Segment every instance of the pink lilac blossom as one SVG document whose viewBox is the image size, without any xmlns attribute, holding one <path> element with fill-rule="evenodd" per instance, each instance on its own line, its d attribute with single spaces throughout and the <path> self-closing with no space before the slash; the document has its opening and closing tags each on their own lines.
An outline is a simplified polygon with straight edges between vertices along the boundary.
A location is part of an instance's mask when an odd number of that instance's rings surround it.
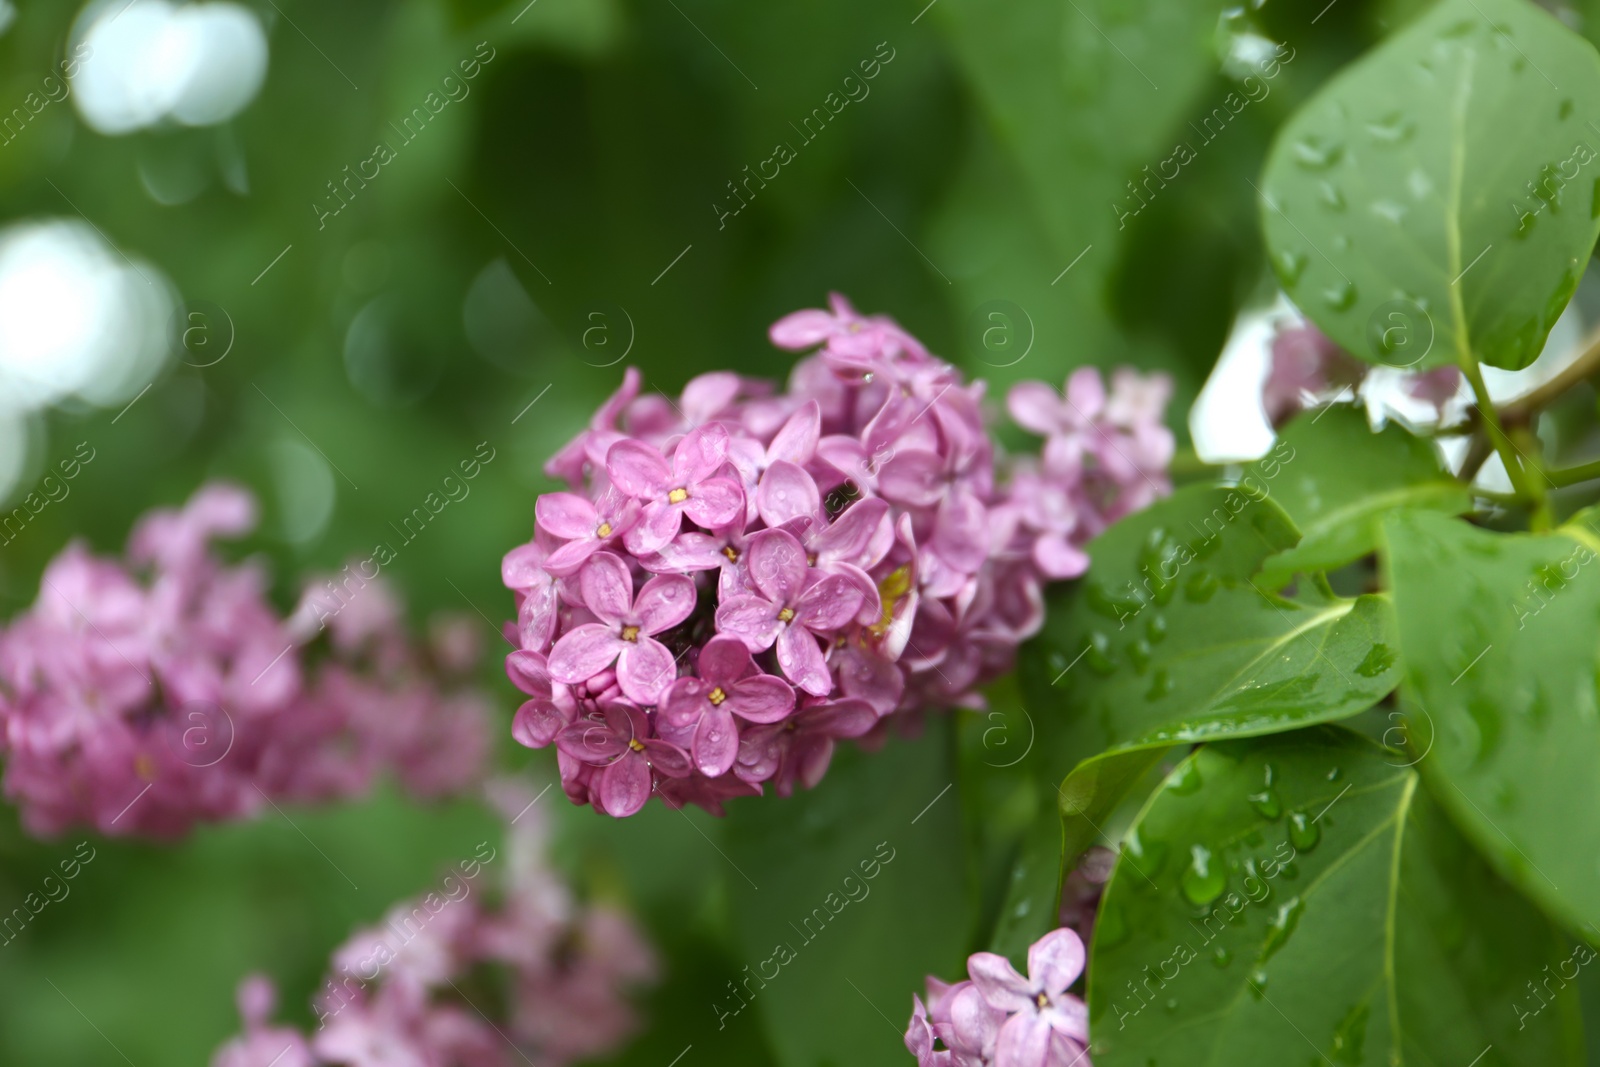
<svg viewBox="0 0 1600 1067">
<path fill-rule="evenodd" d="M 442 884 L 450 888 L 395 905 L 380 925 L 358 931 L 334 952 L 328 977 L 313 1003 L 319 1023 L 310 1034 L 268 1023 L 274 997 L 272 983 L 258 975 L 241 982 L 239 1000 L 246 1031 L 217 1050 L 211 1067 L 511 1067 L 529 1062 L 558 1067 L 603 1056 L 618 1049 L 639 1027 L 629 996 L 658 978 L 656 956 L 626 913 L 607 903 L 583 903 L 546 861 L 548 827 L 534 792 L 518 782 L 498 781 L 490 784 L 490 797 L 508 823 L 502 852 L 479 846 L 480 862 L 463 863 Z M 492 878 L 497 889 L 474 885 L 479 877 Z"/>
<path fill-rule="evenodd" d="M 1271 423 L 1278 427 L 1302 409 L 1339 400 L 1342 396 L 1353 400 L 1368 368 L 1305 319 L 1282 323 L 1272 339 L 1270 365 L 1262 390 L 1263 406 Z M 1453 365 L 1406 375 L 1404 383 L 1406 394 L 1434 405 L 1439 419 L 1444 417 L 1446 403 L 1458 393 L 1462 380 L 1461 370 Z"/>
<path fill-rule="evenodd" d="M 677 399 L 641 395 L 639 372 L 627 370 L 620 388 L 545 469 L 568 486 L 535 502 L 533 538 L 505 555 L 501 573 L 517 604 L 506 673 L 527 698 L 513 721 L 513 737 L 531 748 L 555 745 L 565 793 L 616 818 L 636 813 L 655 792 L 674 808 L 690 802 L 717 812 L 729 798 L 816 785 L 841 738 L 875 744 L 933 708 L 982 706 L 977 687 L 1011 667 L 1016 647 L 1042 625 L 1044 584 L 1081 575 L 1089 564 L 1083 545 L 1117 519 L 1167 493 L 1173 436 L 1161 423 L 1172 388 L 1167 378 L 1118 370 L 1108 386 L 1092 367 L 1074 372 L 1062 393 L 1040 382 L 1017 385 L 1005 403 L 1020 426 L 1044 439 L 1039 456 L 1008 457 L 997 451 L 983 383 L 970 383 L 889 318 L 862 316 L 835 294 L 828 310 L 798 311 L 772 326 L 770 338 L 780 349 L 817 350 L 794 365 L 786 390 L 722 371 L 694 378 Z"/>
<path fill-rule="evenodd" d="M 153 511 L 135 525 L 124 560 L 95 556 L 81 543 L 72 543 L 46 567 L 36 603 L 0 633 L 0 753 L 5 759 L 4 787 L 32 833 L 48 835 L 85 823 L 107 834 L 175 838 L 199 822 L 247 818 L 271 801 L 320 801 L 359 795 L 382 772 L 391 771 L 420 796 L 450 794 L 477 779 L 488 750 L 488 706 L 460 678 L 478 652 L 464 644 L 459 627 L 440 624 L 449 644 L 430 656 L 406 637 L 400 607 L 381 583 L 370 583 L 329 618 L 326 653 L 307 648 L 323 627 L 304 610 L 285 620 L 269 604 L 265 571 L 258 562 L 227 565 L 209 547 L 213 538 L 241 536 L 255 526 L 255 500 L 238 487 L 214 483 L 199 490 L 182 509 Z"/>
<path fill-rule="evenodd" d="M 1081 999 L 1067 992 L 1083 970 L 1086 958 L 1083 942 L 1073 930 L 1062 928 L 1045 935 L 1028 950 L 1028 975 L 1020 975 L 1006 958 L 990 952 L 974 953 L 968 960 L 968 980 L 949 985 L 931 976 L 927 980 L 927 1000 L 913 996 L 913 1011 L 905 1037 L 905 1045 L 923 1067 L 1092 1067 L 1087 1056 L 1089 1038 L 1087 1007 Z"/>
</svg>

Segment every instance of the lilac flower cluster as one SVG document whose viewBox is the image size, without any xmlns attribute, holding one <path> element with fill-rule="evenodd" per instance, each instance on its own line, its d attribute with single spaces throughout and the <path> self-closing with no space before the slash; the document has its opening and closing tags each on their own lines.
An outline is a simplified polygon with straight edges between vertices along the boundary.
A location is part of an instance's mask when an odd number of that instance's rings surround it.
<svg viewBox="0 0 1600 1067">
<path fill-rule="evenodd" d="M 1268 373 L 1262 388 L 1262 402 L 1270 423 L 1278 427 L 1303 408 L 1322 403 L 1337 402 L 1343 395 L 1353 399 L 1369 367 L 1351 355 L 1309 321 L 1291 321 L 1280 325 L 1272 340 Z M 1432 404 L 1443 419 L 1446 405 L 1459 391 L 1463 375 L 1456 366 L 1446 366 L 1405 376 L 1404 389 L 1408 395 Z"/>
<path fill-rule="evenodd" d="M 555 744 L 568 797 L 620 818 L 638 811 L 655 791 L 672 807 L 694 802 L 719 813 L 726 798 L 817 783 L 839 738 L 879 739 L 892 725 L 932 708 L 978 704 L 976 686 L 1009 668 L 1017 645 L 1042 624 L 1042 583 L 1081 575 L 1089 563 L 1082 546 L 1114 520 L 1165 493 L 1174 439 L 1160 422 L 1171 389 L 1167 378 L 1117 371 L 1109 395 L 1096 369 L 1077 370 L 1061 393 L 1041 383 L 1018 384 L 1007 399 L 1015 421 L 1046 439 L 1040 456 L 1001 461 L 982 407 L 984 391 L 886 317 L 863 317 L 836 295 L 829 310 L 802 310 L 773 325 L 770 339 L 782 349 L 819 351 L 795 365 L 786 391 L 727 372 L 695 377 L 677 400 L 642 394 L 636 370 L 545 470 L 572 489 L 538 498 L 534 539 L 506 554 L 502 575 L 518 606 L 507 673 L 529 697 L 515 716 L 514 735 L 531 748 Z"/>
<path fill-rule="evenodd" d="M 928 1003 L 917 997 L 904 1042 L 922 1067 L 1092 1067 L 1088 1059 L 1088 1013 L 1084 1001 L 1066 991 L 1083 971 L 1086 957 L 1083 942 L 1073 930 L 1062 927 L 1046 935 L 1028 949 L 1028 977 L 1021 976 L 1006 958 L 990 952 L 973 953 L 968 962 L 969 980 L 950 985 L 930 976 L 927 981 Z"/>
<path fill-rule="evenodd" d="M 321 1023 L 311 1035 L 270 1023 L 276 993 L 267 978 L 252 975 L 241 984 L 238 998 L 245 1031 L 216 1051 L 211 1067 L 454 1067 L 511 1067 L 531 1062 L 556 1067 L 599 1057 L 618 1048 L 638 1027 L 628 993 L 656 979 L 658 962 L 629 917 L 615 906 L 577 903 L 569 886 L 545 862 L 547 829 L 529 791 L 519 785 L 496 783 L 494 802 L 509 820 L 501 897 L 496 905 L 466 894 L 444 898 L 434 894 L 395 906 L 381 926 L 359 931 L 333 954 L 333 973 L 314 1004 Z M 504 989 L 502 998 L 486 994 L 487 989 Z M 495 970 L 497 981 L 476 981 Z M 497 858 L 492 852 L 473 872 Z"/>
<path fill-rule="evenodd" d="M 461 638 L 445 635 L 437 655 L 427 655 L 406 637 L 398 607 L 381 585 L 363 589 L 361 603 L 334 617 L 327 654 L 313 667 L 303 646 L 319 632 L 302 616 L 283 620 L 266 599 L 267 578 L 259 564 L 227 565 L 209 550 L 213 538 L 242 535 L 255 526 L 255 501 L 242 489 L 216 483 L 199 490 L 181 510 L 157 510 L 142 518 L 131 535 L 125 560 L 95 556 L 81 543 L 71 544 L 46 567 L 36 603 L 0 634 L 0 753 L 5 756 L 4 792 L 19 804 L 28 830 L 46 836 L 84 822 L 107 834 L 177 838 L 196 822 L 246 818 L 271 801 L 321 801 L 358 795 L 384 770 L 393 770 L 407 787 L 426 797 L 454 792 L 476 778 L 488 751 L 488 710 L 483 698 L 456 682 L 442 693 L 433 680 L 443 666 L 461 667 Z"/>
</svg>

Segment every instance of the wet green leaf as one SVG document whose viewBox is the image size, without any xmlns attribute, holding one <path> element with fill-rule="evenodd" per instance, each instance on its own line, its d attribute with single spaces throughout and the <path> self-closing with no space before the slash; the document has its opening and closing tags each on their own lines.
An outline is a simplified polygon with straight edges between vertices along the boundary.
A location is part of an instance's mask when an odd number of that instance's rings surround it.
<svg viewBox="0 0 1600 1067">
<path fill-rule="evenodd" d="M 1600 111 L 1600 59 L 1592 46 L 1533 4 L 1517 0 L 1445 0 L 1335 77 L 1282 128 L 1262 176 L 1262 217 L 1274 265 L 1288 295 L 1331 337 L 1364 361 L 1417 369 L 1475 358 L 1497 367 L 1517 369 L 1531 363 L 1573 292 L 1600 230 L 1600 137 L 1588 121 Z"/>
<path fill-rule="evenodd" d="M 1280 588 L 1296 574 L 1331 570 L 1374 552 L 1380 538 L 1383 516 L 1399 508 L 1422 508 L 1456 515 L 1470 508 L 1471 497 L 1466 487 L 1442 470 L 1435 445 L 1392 423 L 1374 434 L 1363 408 L 1337 405 L 1319 412 L 1303 414 L 1286 426 L 1272 454 L 1246 468 L 1243 484 L 1262 484 L 1302 531 L 1300 543 L 1266 560 L 1259 582 L 1265 588 Z"/>
<path fill-rule="evenodd" d="M 1144 810 L 1107 886 L 1095 932 L 1088 990 L 1095 1063 L 1104 1067 L 1319 1064 L 1559 1065 L 1581 1063 L 1576 992 L 1557 979 L 1550 1004 L 1534 996 L 1528 984 L 1564 967 L 1574 976 L 1592 952 L 1565 948 L 1545 919 L 1481 861 L 1434 803 L 1403 756 L 1332 726 L 1203 747 L 1175 770 Z"/>
</svg>

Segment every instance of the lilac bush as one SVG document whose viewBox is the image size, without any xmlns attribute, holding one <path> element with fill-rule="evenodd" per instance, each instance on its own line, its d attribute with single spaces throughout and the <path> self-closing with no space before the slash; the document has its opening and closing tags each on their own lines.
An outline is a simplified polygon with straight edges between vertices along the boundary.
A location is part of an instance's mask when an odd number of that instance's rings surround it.
<svg viewBox="0 0 1600 1067">
<path fill-rule="evenodd" d="M 37 602 L 0 634 L 0 750 L 6 757 L 3 787 L 33 833 L 51 835 L 83 823 L 107 834 L 175 838 L 197 823 L 245 818 L 274 801 L 328 801 L 359 796 L 386 770 L 422 797 L 454 793 L 478 777 L 488 750 L 487 703 L 460 680 L 477 656 L 449 626 L 432 655 L 406 635 L 399 603 L 381 582 L 367 584 L 337 613 L 311 611 L 321 590 L 314 583 L 300 611 L 285 619 L 266 598 L 267 574 L 258 562 L 228 565 L 210 550 L 213 539 L 243 535 L 255 525 L 255 500 L 237 487 L 216 483 L 200 489 L 181 510 L 153 510 L 134 527 L 125 559 L 96 557 L 81 543 L 70 544 L 45 569 Z M 326 654 L 309 646 L 327 629 Z"/>
<path fill-rule="evenodd" d="M 503 577 L 518 607 L 506 671 L 529 698 L 515 716 L 514 735 L 530 748 L 556 747 L 563 786 L 572 800 L 620 818 L 638 812 L 654 791 L 673 807 L 693 802 L 716 812 L 727 798 L 816 785 L 842 737 L 874 742 L 933 708 L 981 706 L 980 686 L 1011 667 L 1016 647 L 1041 625 L 1043 585 L 1082 574 L 1089 562 L 1082 546 L 1115 520 L 1167 493 L 1173 438 L 1161 421 L 1171 388 L 1167 378 L 1117 371 L 1109 393 L 1095 368 L 1076 370 L 1061 393 L 1040 382 L 1017 385 L 1005 405 L 1020 426 L 1044 439 L 1040 455 L 1007 456 L 995 445 L 983 382 L 969 382 L 888 317 L 861 315 L 836 294 L 829 309 L 798 311 L 773 325 L 770 339 L 781 349 L 812 352 L 795 365 L 786 388 L 729 373 L 699 375 L 675 398 L 642 394 L 636 370 L 545 469 L 570 487 L 537 499 L 534 538 L 505 555 Z"/>
<path fill-rule="evenodd" d="M 216 1051 L 211 1067 L 446 1067 L 453 1064 L 499 1067 L 531 1062 L 556 1067 L 601 1056 L 621 1046 L 639 1025 L 630 994 L 656 980 L 659 965 L 654 952 L 625 912 L 607 903 L 582 903 L 546 859 L 549 830 L 534 794 L 519 782 L 491 782 L 490 797 L 507 822 L 503 855 L 485 843 L 441 882 L 441 890 L 394 905 L 379 925 L 358 931 L 334 952 L 330 971 L 313 1003 L 319 1023 L 310 1034 L 271 1022 L 276 990 L 265 976 L 248 976 L 237 995 L 245 1031 Z M 503 997 L 484 999 L 482 976 L 493 969 L 501 972 Z M 480 876 L 498 885 L 498 893 L 474 884 Z M 480 993 L 469 997 L 462 984 Z"/>
</svg>

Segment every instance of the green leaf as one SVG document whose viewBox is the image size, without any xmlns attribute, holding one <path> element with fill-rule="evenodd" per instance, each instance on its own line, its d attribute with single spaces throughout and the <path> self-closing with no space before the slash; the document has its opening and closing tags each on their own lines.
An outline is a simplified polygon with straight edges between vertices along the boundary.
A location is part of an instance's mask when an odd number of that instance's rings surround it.
<svg viewBox="0 0 1600 1067">
<path fill-rule="evenodd" d="M 973 918 L 954 783 L 950 718 L 939 716 L 917 740 L 896 740 L 874 754 L 841 745 L 827 775 L 815 790 L 730 804 L 723 840 L 740 971 L 725 975 L 745 1004 L 758 1010 L 784 1067 L 874 1067 L 906 1057 L 901 1037 L 914 993 L 922 991 L 925 976 L 960 974 Z M 707 1023 L 743 1011 L 733 990 L 723 984 L 707 991 Z M 707 848 L 708 862 L 724 862 Z"/>
<path fill-rule="evenodd" d="M 1434 445 L 1393 423 L 1374 434 L 1362 408 L 1342 405 L 1299 416 L 1285 428 L 1273 453 L 1247 468 L 1243 483 L 1270 484 L 1271 495 L 1303 532 L 1300 543 L 1266 560 L 1259 582 L 1264 588 L 1280 588 L 1298 573 L 1328 571 L 1376 551 L 1384 515 L 1398 508 L 1420 508 L 1458 514 L 1472 506 L 1468 488 L 1442 470 Z"/>
<path fill-rule="evenodd" d="M 1129 224 L 1118 217 L 1141 209 L 1127 185 L 1145 166 L 1156 167 L 1173 153 L 1172 135 L 1215 76 L 1214 38 L 1224 3 L 1213 0 L 1176 4 L 1152 0 L 942 0 L 927 10 L 925 24 L 939 24 L 989 128 L 972 138 L 940 225 L 946 236 L 939 243 L 978 262 L 952 274 L 966 296 L 964 310 L 986 310 L 1002 292 L 1023 303 L 1040 336 L 1057 340 L 1025 364 L 968 342 L 987 375 L 1003 381 L 1038 375 L 1038 360 L 1061 357 L 1065 367 L 1100 361 L 1138 345 L 1116 325 L 1105 295 Z M 966 333 L 981 338 L 983 325 Z"/>
<path fill-rule="evenodd" d="M 1055 598 L 1042 633 L 1028 648 L 1023 665 L 1023 685 L 1033 711 L 1059 706 L 1068 720 L 1053 770 L 1062 773 L 1080 760 L 1100 753 L 1278 731 L 1357 714 L 1383 698 L 1399 680 L 1388 645 L 1388 606 L 1381 597 L 1335 598 L 1316 585 L 1301 599 L 1286 599 L 1252 584 L 1251 578 L 1265 558 L 1296 544 L 1297 532 L 1279 507 L 1260 488 L 1190 487 L 1118 523 L 1090 545 L 1090 574 Z"/>
<path fill-rule="evenodd" d="M 1440 812 L 1402 756 L 1339 728 L 1320 727 L 1283 736 L 1205 746 L 1177 768 L 1144 810 L 1107 886 L 1095 932 L 1088 990 L 1095 1062 L 1099 1067 L 1280 1066 L 1285 1064 L 1556 1065 L 1582 1062 L 1575 988 L 1559 992 L 1547 1011 L 1526 986 L 1570 957 L 1546 920 L 1487 867 Z"/>
<path fill-rule="evenodd" d="M 1531 363 L 1575 288 L 1600 231 L 1600 138 L 1587 121 L 1600 112 L 1600 58 L 1591 45 L 1525 0 L 1445 0 L 1330 81 L 1279 133 L 1262 177 L 1263 222 L 1275 269 L 1290 297 L 1332 338 L 1363 360 L 1418 369 L 1472 358 L 1511 370 Z"/>
<path fill-rule="evenodd" d="M 1386 524 L 1386 570 L 1394 593 L 1405 678 L 1408 741 L 1439 800 L 1505 876 L 1573 927 L 1600 922 L 1600 880 L 1595 877 L 1600 828 L 1588 814 L 1600 809 L 1600 700 L 1595 655 L 1600 646 L 1600 567 L 1595 567 L 1600 513 L 1590 510 L 1549 535 L 1507 535 L 1482 531 L 1464 523 L 1422 513 L 1398 514 Z"/>
<path fill-rule="evenodd" d="M 1063 841 L 1062 824 L 1054 805 L 1042 805 L 1020 846 L 990 945 L 990 950 L 1008 956 L 1017 966 L 1024 966 L 1028 947 L 1057 926 L 1063 879 Z"/>
</svg>

